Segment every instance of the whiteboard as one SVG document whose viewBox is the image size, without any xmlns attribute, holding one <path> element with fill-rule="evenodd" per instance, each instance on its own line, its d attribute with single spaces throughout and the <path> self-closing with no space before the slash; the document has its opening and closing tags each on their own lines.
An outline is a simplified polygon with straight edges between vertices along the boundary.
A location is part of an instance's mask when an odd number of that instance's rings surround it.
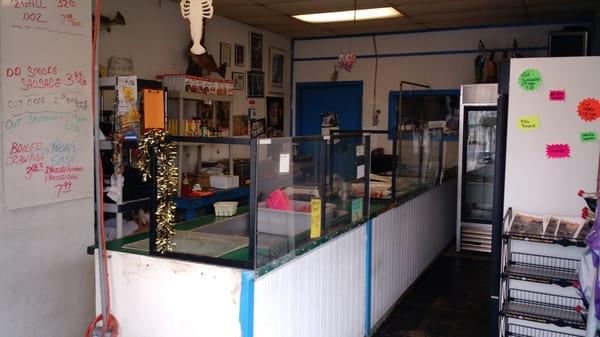
<svg viewBox="0 0 600 337">
<path fill-rule="evenodd" d="M 92 130 L 93 122 L 91 100 L 91 38 L 90 1 L 74 0 L 0 0 L 0 61 L 1 71 L 0 78 L 2 155 L 4 202 L 4 209 L 14 209 L 91 197 L 93 193 L 93 153 Z"/>
<path fill-rule="evenodd" d="M 600 131 L 600 118 L 593 121 L 584 121 L 578 114 L 578 104 L 586 98 L 600 99 L 600 57 L 569 57 L 567 58 L 544 58 L 516 59 L 511 61 L 507 140 L 505 195 L 504 208 L 512 207 L 516 209 L 539 214 L 553 214 L 563 216 L 578 216 L 585 205 L 584 200 L 577 196 L 578 190 L 595 191 L 599 149 L 598 141 L 583 143 L 580 138 L 581 132 Z M 542 80 L 538 89 L 529 91 L 521 88 L 517 79 L 527 69 L 535 69 L 540 72 Z M 551 159 L 546 156 L 546 146 L 554 144 L 568 144 L 570 148 L 569 157 Z M 524 131 L 517 126 L 521 116 L 534 115 L 539 117 L 539 127 Z M 550 90 L 555 91 L 564 90 L 565 95 L 564 100 L 550 100 Z"/>
</svg>

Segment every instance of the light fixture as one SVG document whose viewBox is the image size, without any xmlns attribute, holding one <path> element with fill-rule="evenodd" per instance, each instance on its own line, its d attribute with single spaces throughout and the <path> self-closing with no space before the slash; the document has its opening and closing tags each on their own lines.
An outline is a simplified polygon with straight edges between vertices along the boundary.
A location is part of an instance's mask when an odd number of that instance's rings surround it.
<svg viewBox="0 0 600 337">
<path fill-rule="evenodd" d="M 336 22 L 369 20 L 399 17 L 404 15 L 393 7 L 382 7 L 380 8 L 360 9 L 356 10 L 340 11 L 319 13 L 298 15 L 294 15 L 293 17 L 304 22 L 315 23 L 327 23 Z"/>
</svg>

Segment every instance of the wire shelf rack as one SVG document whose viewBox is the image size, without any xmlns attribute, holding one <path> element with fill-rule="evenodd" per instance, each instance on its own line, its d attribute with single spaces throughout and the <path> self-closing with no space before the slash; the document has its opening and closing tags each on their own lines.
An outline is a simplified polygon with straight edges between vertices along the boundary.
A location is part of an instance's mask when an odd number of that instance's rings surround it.
<svg viewBox="0 0 600 337">
<path fill-rule="evenodd" d="M 512 288 L 508 290 L 508 297 L 503 306 L 502 314 L 505 316 L 520 319 L 555 325 L 561 327 L 569 326 L 578 329 L 585 329 L 586 325 L 585 313 L 579 311 L 584 306 L 581 298 L 549 294 Z"/>
<path fill-rule="evenodd" d="M 503 235 L 505 239 L 510 239 L 526 241 L 535 242 L 554 244 L 558 244 L 562 246 L 570 246 L 585 247 L 586 245 L 584 239 L 566 237 L 552 236 L 548 236 L 525 233 L 520 233 L 508 231 Z"/>
<path fill-rule="evenodd" d="M 503 225 L 504 231 L 503 238 L 508 241 L 509 239 L 542 243 L 557 244 L 564 246 L 571 246 L 584 247 L 586 246 L 584 237 L 579 237 L 575 238 L 571 237 L 553 236 L 523 232 L 518 232 L 512 231 L 509 227 L 512 220 L 513 214 L 512 207 L 507 210 L 503 219 Z"/>
<path fill-rule="evenodd" d="M 506 332 L 506 336 L 515 337 L 581 337 L 579 336 L 566 333 L 543 329 L 515 324 L 508 324 Z"/>
<path fill-rule="evenodd" d="M 511 252 L 508 263 L 505 268 L 505 273 L 509 278 L 541 283 L 552 284 L 556 284 L 562 287 L 572 286 L 578 279 L 579 261 L 574 259 L 556 257 L 515 252 Z"/>
</svg>

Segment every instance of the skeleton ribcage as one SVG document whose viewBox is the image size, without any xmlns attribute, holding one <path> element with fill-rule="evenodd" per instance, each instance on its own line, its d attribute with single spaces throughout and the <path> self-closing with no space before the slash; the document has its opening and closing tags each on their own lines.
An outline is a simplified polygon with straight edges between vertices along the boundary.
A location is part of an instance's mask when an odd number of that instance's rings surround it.
<svg viewBox="0 0 600 337">
<path fill-rule="evenodd" d="M 180 4 L 182 15 L 184 18 L 188 19 L 193 8 L 196 3 L 200 2 L 200 7 L 202 11 L 202 16 L 205 18 L 211 18 L 214 13 L 214 9 L 212 5 L 212 0 L 181 0 Z M 194 5 L 190 2 L 194 1 Z"/>
</svg>

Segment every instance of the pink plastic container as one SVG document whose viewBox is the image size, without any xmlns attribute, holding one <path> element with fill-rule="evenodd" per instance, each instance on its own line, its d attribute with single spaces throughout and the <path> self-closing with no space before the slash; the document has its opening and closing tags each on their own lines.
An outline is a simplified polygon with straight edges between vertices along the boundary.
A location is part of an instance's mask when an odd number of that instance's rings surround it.
<svg viewBox="0 0 600 337">
<path fill-rule="evenodd" d="M 284 210 L 292 210 L 292 206 L 289 199 L 288 195 L 284 191 L 277 189 L 272 192 L 269 197 L 266 201 L 267 207 L 271 209 Z"/>
</svg>

